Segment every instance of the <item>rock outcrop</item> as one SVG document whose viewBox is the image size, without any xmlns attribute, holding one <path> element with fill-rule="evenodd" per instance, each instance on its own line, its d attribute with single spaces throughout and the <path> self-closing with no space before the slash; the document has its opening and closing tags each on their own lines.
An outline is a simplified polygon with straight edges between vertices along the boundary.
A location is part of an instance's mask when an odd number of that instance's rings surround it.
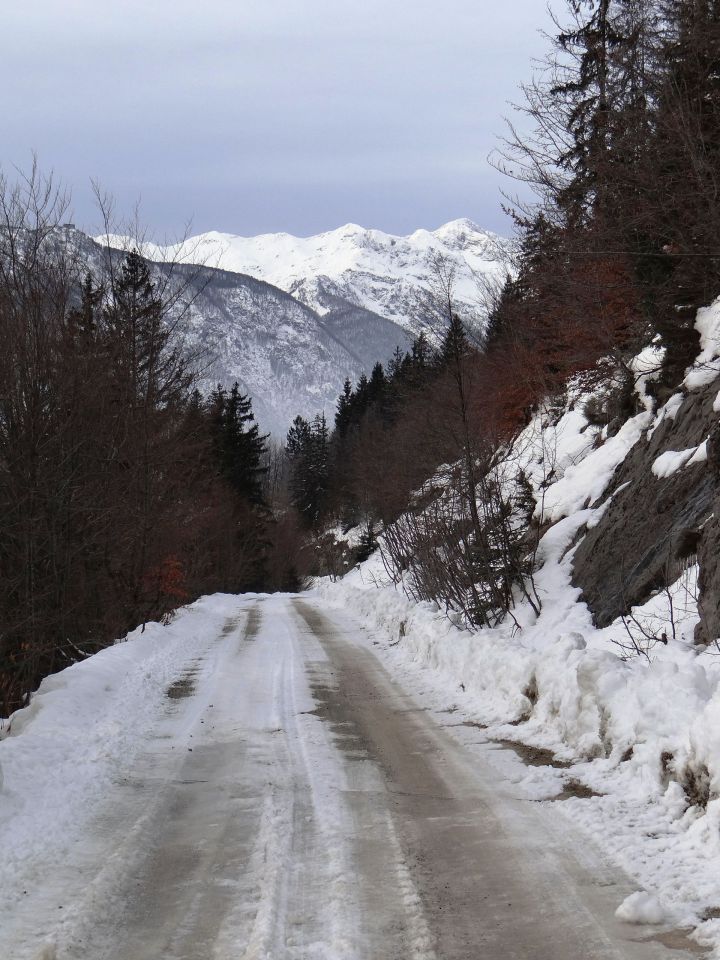
<svg viewBox="0 0 720 960">
<path fill-rule="evenodd" d="M 583 537 L 574 556 L 573 583 L 582 589 L 582 598 L 588 605 L 598 626 L 606 626 L 680 575 L 684 567 L 699 558 L 701 569 L 701 627 L 697 640 L 705 642 L 720 635 L 720 521 L 713 516 L 720 517 L 720 437 L 717 432 L 718 414 L 713 408 L 720 386 L 720 380 L 686 395 L 673 418 L 664 419 L 649 437 L 641 438 L 618 469 L 602 499 L 613 498 L 599 523 Z M 683 451 L 699 446 L 710 437 L 707 462 L 686 463 L 667 476 L 656 476 L 651 468 L 660 455 L 670 451 Z"/>
<path fill-rule="evenodd" d="M 698 643 L 706 644 L 717 641 L 720 635 L 720 423 L 716 423 L 709 437 L 707 445 L 708 460 L 706 465 L 708 476 L 712 478 L 715 490 L 715 496 L 712 506 L 712 514 L 703 527 L 698 550 L 699 574 L 698 586 L 700 591 L 698 605 L 700 621 L 696 628 L 695 638 Z"/>
</svg>

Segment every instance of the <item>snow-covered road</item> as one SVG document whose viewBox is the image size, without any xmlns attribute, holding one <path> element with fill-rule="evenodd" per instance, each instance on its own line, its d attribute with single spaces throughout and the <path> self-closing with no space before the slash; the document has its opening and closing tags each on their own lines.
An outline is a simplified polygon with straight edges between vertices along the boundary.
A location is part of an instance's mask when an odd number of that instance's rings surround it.
<svg viewBox="0 0 720 960">
<path fill-rule="evenodd" d="M 597 850 L 548 807 L 517 798 L 510 785 L 396 684 L 374 653 L 372 641 L 346 614 L 325 607 L 317 597 L 210 597 L 188 609 L 173 626 L 120 645 L 50 681 L 0 747 L 6 785 L 0 787 L 0 957 L 4 960 L 387 960 L 522 960 L 646 960 L 690 956 L 690 944 L 680 935 L 661 935 L 616 921 L 613 910 L 632 887 L 609 867 Z M 71 710 L 80 711 L 74 735 L 67 735 Z"/>
</svg>

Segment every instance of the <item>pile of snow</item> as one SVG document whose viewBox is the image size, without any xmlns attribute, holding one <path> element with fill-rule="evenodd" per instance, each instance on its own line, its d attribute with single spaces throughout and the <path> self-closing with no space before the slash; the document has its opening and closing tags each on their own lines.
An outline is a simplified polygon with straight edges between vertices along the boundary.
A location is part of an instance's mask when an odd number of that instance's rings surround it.
<svg viewBox="0 0 720 960">
<path fill-rule="evenodd" d="M 684 466 L 707 461 L 707 440 L 703 444 L 681 451 L 667 451 L 657 457 L 652 466 L 652 473 L 659 478 L 668 478 Z"/>
<path fill-rule="evenodd" d="M 700 335 L 700 343 L 701 351 L 697 359 L 685 377 L 684 384 L 690 390 L 697 389 L 713 382 L 720 372 L 720 298 L 709 306 L 698 310 L 695 326 Z"/>
<path fill-rule="evenodd" d="M 616 911 L 617 918 L 629 923 L 638 924 L 661 924 L 666 918 L 666 912 L 656 897 L 643 891 L 637 891 L 626 898 Z"/>
<path fill-rule="evenodd" d="M 616 435 L 607 439 L 599 446 L 589 451 L 577 464 L 566 467 L 562 472 L 561 478 L 549 486 L 542 497 L 538 499 L 539 509 L 542 503 L 543 519 L 553 522 L 572 514 L 595 502 L 603 493 L 616 469 L 624 460 L 630 450 L 641 437 L 652 421 L 651 413 L 643 412 L 625 423 Z"/>
</svg>

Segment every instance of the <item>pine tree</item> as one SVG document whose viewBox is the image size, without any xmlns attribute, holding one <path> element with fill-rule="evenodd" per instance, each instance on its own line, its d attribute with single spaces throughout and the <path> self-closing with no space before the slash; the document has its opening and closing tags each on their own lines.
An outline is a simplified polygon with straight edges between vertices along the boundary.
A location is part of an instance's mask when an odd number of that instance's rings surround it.
<svg viewBox="0 0 720 960">
<path fill-rule="evenodd" d="M 75 309 L 70 311 L 68 317 L 68 330 L 71 337 L 74 341 L 78 341 L 87 346 L 94 340 L 97 334 L 100 310 L 104 294 L 102 286 L 95 286 L 92 275 L 88 270 L 85 276 L 81 291 L 81 300 L 79 306 Z"/>
<path fill-rule="evenodd" d="M 287 455 L 290 463 L 290 494 L 291 502 L 308 526 L 317 527 L 323 515 L 329 490 L 329 432 L 324 414 L 317 414 L 310 424 L 300 416 L 296 417 L 287 435 L 286 446 Z"/>
<path fill-rule="evenodd" d="M 353 392 L 350 379 L 347 377 L 344 383 L 343 392 L 338 399 L 335 418 L 335 430 L 340 437 L 344 437 L 350 425 L 353 396 Z"/>
<path fill-rule="evenodd" d="M 312 485 L 312 493 L 310 515 L 312 524 L 318 524 L 324 512 L 329 490 L 329 431 L 324 413 L 316 415 L 313 419 L 310 430 L 309 466 L 310 470 L 310 481 Z"/>
<path fill-rule="evenodd" d="M 157 291 L 146 263 L 136 250 L 126 256 L 119 270 L 111 277 L 101 317 L 99 336 L 108 372 L 108 390 L 106 438 L 112 450 L 120 493 L 115 507 L 121 522 L 125 524 L 125 557 L 119 547 L 116 552 L 118 579 L 122 574 L 136 621 L 143 621 L 156 602 L 151 584 L 154 552 L 157 548 L 158 533 L 173 507 L 170 478 L 176 460 L 181 454 L 182 413 L 194 378 L 188 371 L 175 337 L 167 305 Z"/>
<path fill-rule="evenodd" d="M 425 373 L 431 364 L 433 352 L 425 332 L 422 330 L 413 343 L 411 353 L 412 369 L 414 377 L 419 378 Z"/>
<path fill-rule="evenodd" d="M 378 361 L 374 366 L 371 372 L 371 376 L 368 385 L 368 403 L 371 404 L 375 403 L 379 400 L 386 385 L 386 378 L 382 364 Z"/>
<path fill-rule="evenodd" d="M 663 50 L 665 72 L 658 99 L 655 139 L 652 152 L 653 172 L 650 215 L 655 234 L 655 250 L 662 248 L 662 257 L 656 257 L 653 280 L 660 291 L 655 294 L 653 320 L 665 346 L 664 383 L 667 389 L 672 389 L 696 354 L 700 343 L 694 324 L 697 309 L 711 301 L 718 293 L 720 270 L 717 238 L 720 231 L 720 202 L 717 185 L 720 180 L 720 4 L 715 0 L 667 0 L 663 10 L 668 25 Z"/>
<path fill-rule="evenodd" d="M 309 441 L 310 429 L 308 422 L 302 416 L 298 415 L 295 418 L 288 432 L 286 440 L 286 450 L 288 456 L 292 461 L 303 455 Z"/>
<path fill-rule="evenodd" d="M 463 322 L 457 314 L 453 312 L 439 352 L 438 363 L 440 367 L 460 364 L 469 356 L 470 347 L 466 331 Z"/>
<path fill-rule="evenodd" d="M 240 392 L 239 385 L 236 381 L 228 394 L 220 384 L 210 397 L 209 406 L 216 450 L 222 474 L 236 492 L 254 506 L 265 506 L 262 485 L 266 469 L 263 465 L 267 436 L 261 435 L 253 414 L 251 399 Z"/>
<path fill-rule="evenodd" d="M 559 202 L 572 224 L 580 222 L 603 201 L 604 173 L 610 144 L 611 80 L 611 59 L 613 49 L 620 39 L 610 12 L 611 0 L 570 0 L 569 6 L 575 19 L 572 28 L 561 33 L 557 39 L 558 47 L 572 59 L 563 81 L 552 88 L 551 94 L 568 105 L 567 126 L 572 142 L 559 158 L 560 164 L 572 174 Z"/>
<path fill-rule="evenodd" d="M 111 288 L 103 319 L 104 330 L 112 353 L 115 388 L 131 407 L 158 408 L 184 398 L 192 381 L 179 349 L 173 342 L 173 332 L 166 316 L 163 301 L 154 288 L 147 264 L 137 251 L 132 251 L 125 258 Z"/>
<path fill-rule="evenodd" d="M 397 346 L 388 365 L 388 375 L 390 380 L 393 380 L 401 375 L 402 368 L 407 355 L 402 350 L 399 345 Z"/>
<path fill-rule="evenodd" d="M 299 414 L 294 420 L 288 432 L 286 440 L 286 452 L 290 467 L 289 490 L 291 503 L 307 523 L 311 512 L 310 503 L 311 498 L 309 473 L 307 464 L 308 460 L 310 443 L 310 424 Z"/>
</svg>

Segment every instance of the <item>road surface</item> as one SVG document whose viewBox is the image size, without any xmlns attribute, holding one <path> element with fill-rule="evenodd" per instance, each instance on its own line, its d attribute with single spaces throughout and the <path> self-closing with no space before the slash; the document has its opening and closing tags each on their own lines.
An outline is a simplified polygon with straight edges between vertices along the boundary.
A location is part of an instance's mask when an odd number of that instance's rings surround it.
<svg viewBox="0 0 720 960">
<path fill-rule="evenodd" d="M 157 706 L 157 720 L 137 762 L 119 777 L 81 842 L 62 865 L 41 877 L 0 938 L 2 960 L 360 960 L 659 960 L 697 955 L 682 933 L 629 926 L 614 919 L 614 909 L 633 888 L 623 876 L 614 874 L 586 837 L 577 837 L 550 806 L 518 799 L 496 770 L 453 738 L 451 731 L 395 684 L 352 619 L 310 596 L 242 599 L 217 635 L 205 637 Z"/>
</svg>

